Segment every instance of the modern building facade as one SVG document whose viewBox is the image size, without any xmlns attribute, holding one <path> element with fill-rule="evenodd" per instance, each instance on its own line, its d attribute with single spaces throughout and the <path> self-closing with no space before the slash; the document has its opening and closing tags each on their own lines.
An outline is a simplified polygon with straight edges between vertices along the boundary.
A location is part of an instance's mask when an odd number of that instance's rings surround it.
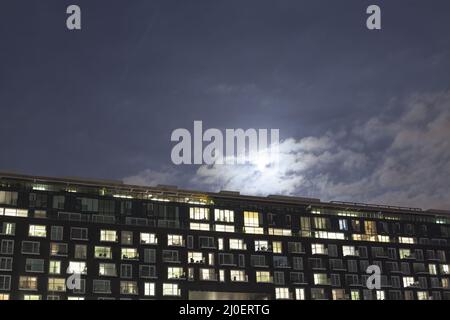
<svg viewBox="0 0 450 320">
<path fill-rule="evenodd" d="M 0 300 L 13 299 L 37 300 L 128 299 L 270 299 L 429 300 L 450 300 L 449 259 L 450 212 L 341 202 L 322 202 L 317 199 L 276 196 L 261 197 L 245 196 L 235 192 L 204 193 L 182 190 L 169 186 L 147 187 L 126 185 L 116 181 L 95 181 L 67 178 L 52 178 L 0 173 Z M 369 289 L 366 285 L 368 266 L 374 265 L 381 269 L 381 288 Z"/>
</svg>

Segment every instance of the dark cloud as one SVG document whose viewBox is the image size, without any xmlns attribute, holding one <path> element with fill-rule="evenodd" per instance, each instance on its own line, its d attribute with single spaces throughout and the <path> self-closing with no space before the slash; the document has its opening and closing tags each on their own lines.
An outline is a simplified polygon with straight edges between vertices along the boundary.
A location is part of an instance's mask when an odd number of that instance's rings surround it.
<svg viewBox="0 0 450 320">
<path fill-rule="evenodd" d="M 446 0 L 435 0 L 431 3 L 419 0 L 378 1 L 382 8 L 383 28 L 382 32 L 369 32 L 365 27 L 365 8 L 373 2 L 364 0 L 332 1 L 267 0 L 191 1 L 50 0 L 44 1 L 2 0 L 0 14 L 0 134 L 3 139 L 0 169 L 39 174 L 120 179 L 147 171 L 144 181 L 175 180 L 174 184 L 215 189 L 221 181 L 211 181 L 208 171 L 196 173 L 198 168 L 172 166 L 170 162 L 170 133 L 177 128 L 192 128 L 193 120 L 203 120 L 206 127 L 225 128 L 279 128 L 282 138 L 294 145 L 304 145 L 310 139 L 328 139 L 331 144 L 315 168 L 323 168 L 322 177 L 328 188 L 338 188 L 379 169 L 378 156 L 396 154 L 424 156 L 393 147 L 402 143 L 408 146 L 407 139 L 400 134 L 395 145 L 392 140 L 395 135 L 393 123 L 405 115 L 404 98 L 417 94 L 443 92 L 448 90 L 450 63 L 449 13 L 450 3 Z M 65 7 L 74 2 L 82 7 L 83 31 L 69 33 L 65 28 Z M 311 187 L 296 189 L 295 193 L 322 194 L 320 185 L 312 172 L 300 185 Z M 278 186 L 281 191 L 291 192 L 288 186 L 297 176 L 288 173 Z M 329 193 L 342 199 L 350 196 L 366 198 L 341 189 Z M 412 183 L 402 189 L 411 201 L 418 197 Z M 385 190 L 394 195 L 401 190 L 386 186 Z M 407 160 L 398 156 L 392 159 L 401 165 Z M 256 192 L 255 187 L 245 186 L 249 192 Z M 350 170 L 355 166 L 366 171 Z"/>
</svg>

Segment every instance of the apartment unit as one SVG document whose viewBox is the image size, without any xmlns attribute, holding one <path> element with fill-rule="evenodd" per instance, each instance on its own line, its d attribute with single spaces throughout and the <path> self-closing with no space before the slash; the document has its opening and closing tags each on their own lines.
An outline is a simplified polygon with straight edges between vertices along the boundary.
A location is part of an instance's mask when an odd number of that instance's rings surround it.
<svg viewBox="0 0 450 320">
<path fill-rule="evenodd" d="M 322 202 L 318 199 L 276 196 L 260 197 L 245 196 L 237 192 L 210 193 L 180 190 L 172 186 L 145 187 L 128 185 L 115 181 L 94 181 L 69 178 L 53 178 L 0 173 L 0 299 L 42 300 L 127 299 L 230 299 L 253 300 L 265 299 L 396 300 L 450 300 L 449 259 L 450 213 L 445 211 L 337 202 Z M 381 271 L 381 288 L 369 289 L 366 285 L 368 266 L 378 266 Z"/>
</svg>

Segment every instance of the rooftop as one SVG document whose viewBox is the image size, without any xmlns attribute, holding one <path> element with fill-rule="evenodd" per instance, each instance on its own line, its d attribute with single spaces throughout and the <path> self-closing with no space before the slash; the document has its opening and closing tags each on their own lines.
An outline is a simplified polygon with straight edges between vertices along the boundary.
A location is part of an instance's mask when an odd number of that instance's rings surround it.
<svg viewBox="0 0 450 320">
<path fill-rule="evenodd" d="M 244 195 L 237 191 L 224 190 L 217 192 L 204 192 L 180 189 L 176 186 L 166 185 L 149 186 L 129 185 L 117 180 L 89 179 L 74 177 L 57 177 L 35 176 L 23 174 L 7 172 L 0 172 L 0 180 L 14 180 L 36 184 L 62 185 L 68 188 L 80 187 L 104 189 L 111 189 L 118 194 L 122 193 L 129 194 L 133 193 L 140 194 L 150 194 L 158 196 L 190 197 L 204 199 L 210 198 L 217 199 L 241 200 L 268 203 L 273 203 L 289 205 L 303 205 L 324 208 L 360 211 L 389 212 L 441 216 L 450 216 L 450 211 L 446 210 L 430 209 L 424 210 L 420 208 L 403 207 L 386 205 L 346 202 L 339 201 L 323 202 L 320 199 L 291 196 L 278 195 L 258 196 Z"/>
</svg>

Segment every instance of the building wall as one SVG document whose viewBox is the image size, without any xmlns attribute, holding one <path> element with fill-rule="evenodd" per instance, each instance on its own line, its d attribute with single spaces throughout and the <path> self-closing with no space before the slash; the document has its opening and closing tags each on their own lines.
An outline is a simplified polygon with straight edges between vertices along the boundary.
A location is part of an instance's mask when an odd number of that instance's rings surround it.
<svg viewBox="0 0 450 320">
<path fill-rule="evenodd" d="M 209 196 L 203 204 L 179 201 L 161 196 L 145 199 L 132 193 L 115 195 L 101 188 L 87 188 L 48 183 L 44 186 L 18 180 L 3 180 L 0 186 L 0 262 L 0 299 L 65 299 L 69 298 L 100 299 L 181 299 L 231 296 L 242 299 L 400 299 L 450 299 L 449 276 L 449 220 L 445 217 L 412 212 L 400 213 L 384 209 L 376 211 L 337 205 L 333 208 L 319 203 L 290 204 L 277 201 L 246 200 L 238 196 L 234 197 Z M 66 273 L 68 266 L 85 264 L 86 272 L 80 276 L 86 286 L 80 293 L 67 288 L 65 281 L 71 274 Z M 369 264 L 381 266 L 382 286 L 379 290 L 370 290 L 365 286 Z M 215 209 L 230 210 L 234 215 L 233 222 L 216 221 Z M 100 264 L 115 264 L 117 276 L 100 276 Z M 152 233 L 158 239 L 157 244 L 141 244 L 141 233 Z M 111 249 L 112 259 L 96 256 L 96 247 L 107 247 Z M 99 286 L 98 280 L 109 281 L 110 290 L 106 292 L 94 291 L 94 282 Z M 201 252 L 204 256 L 204 263 L 189 260 L 189 252 Z M 60 274 L 49 274 L 51 261 L 60 261 Z M 57 244 L 67 245 L 67 253 L 54 254 L 51 248 Z M 269 283 L 257 282 L 257 272 L 269 272 Z M 201 280 L 201 269 L 213 269 L 211 280 Z M 182 268 L 179 278 L 168 279 L 170 268 Z M 75 257 L 76 245 L 86 247 L 86 257 Z M 129 260 L 122 249 L 136 249 L 138 257 Z M 102 241 L 101 234 L 105 231 L 116 231 L 111 241 Z M 255 266 L 252 256 L 264 256 L 266 266 Z M 190 218 L 193 210 L 210 212 L 208 219 L 197 216 Z M 178 261 L 167 262 L 168 249 L 177 252 Z M 216 225 L 226 225 L 235 232 L 215 232 Z M 33 245 L 27 242 L 39 243 L 39 250 L 34 254 L 24 250 Z M 266 250 L 256 251 L 256 241 L 267 241 Z M 148 277 L 141 273 L 141 267 L 154 269 L 155 273 Z M 37 268 L 43 262 L 43 269 L 34 272 L 26 267 L 33 261 Z M 244 247 L 235 250 L 229 246 L 241 239 Z M 55 227 L 63 227 L 62 238 L 55 238 Z M 169 240 L 181 235 L 180 245 L 170 245 Z M 253 225 L 245 224 L 245 215 L 256 218 Z M 129 270 L 131 265 L 131 275 L 121 274 L 121 268 Z M 231 258 L 226 254 L 234 256 L 232 265 L 223 260 Z M 7 246 L 12 239 L 14 246 L 12 253 Z M 211 230 L 192 230 L 200 225 Z M 82 240 L 77 233 L 85 233 Z M 41 237 L 35 236 L 44 231 Z"/>
</svg>

